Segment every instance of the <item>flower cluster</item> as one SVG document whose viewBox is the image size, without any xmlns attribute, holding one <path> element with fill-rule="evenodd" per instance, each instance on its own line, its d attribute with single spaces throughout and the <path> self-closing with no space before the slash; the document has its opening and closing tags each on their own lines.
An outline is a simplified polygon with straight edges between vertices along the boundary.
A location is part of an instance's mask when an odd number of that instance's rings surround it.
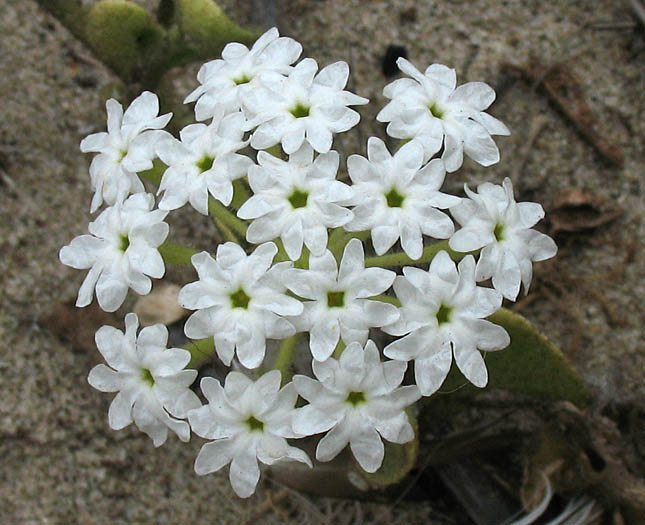
<svg viewBox="0 0 645 525">
<path fill-rule="evenodd" d="M 316 446 L 316 461 L 330 461 L 347 446 L 364 472 L 376 472 L 384 462 L 384 440 L 401 445 L 415 439 L 408 406 L 440 389 L 454 361 L 465 378 L 480 388 L 487 384 L 488 374 L 482 353 L 504 349 L 511 341 L 505 329 L 487 319 L 501 307 L 503 298 L 515 301 L 522 285 L 527 293 L 534 263 L 556 255 L 554 240 L 531 228 L 545 215 L 540 204 L 515 202 L 511 182 L 481 184 L 475 192 L 466 185 L 464 198 L 440 192 L 445 176 L 461 166 L 464 154 L 486 167 L 500 160 L 492 135 L 508 135 L 507 127 L 485 112 L 496 96 L 488 85 L 476 81 L 456 87 L 456 71 L 435 63 L 422 74 L 409 61 L 399 58 L 398 65 L 407 76 L 384 87 L 389 102 L 378 115 L 392 137 L 404 139 L 398 150 L 390 153 L 381 139 L 372 136 L 367 143 L 367 158 L 351 154 L 346 165 L 351 185 L 337 180 L 340 154 L 332 150 L 334 135 L 356 126 L 360 114 L 349 108 L 369 101 L 346 90 L 349 65 L 340 61 L 320 69 L 311 57 L 298 61 L 302 45 L 272 29 L 260 37 L 250 50 L 239 43 L 227 44 L 221 58 L 207 63 L 198 72 L 199 87 L 188 96 L 198 121 L 181 129 L 178 140 L 163 130 L 172 115 L 160 115 L 157 95 L 144 91 L 124 113 L 116 100 L 107 101 L 107 133 L 92 134 L 81 142 L 82 151 L 97 152 L 91 164 L 92 213 L 107 205 L 89 226 L 89 231 L 61 249 L 60 260 L 70 267 L 89 270 L 78 293 L 77 307 L 89 305 L 95 291 L 100 308 L 112 312 L 123 305 L 129 288 L 144 296 L 166 271 L 162 254 L 187 253 L 166 242 L 169 231 L 166 215 L 188 203 L 202 215 L 211 215 L 227 242 L 191 254 L 197 279 L 181 288 L 178 304 L 192 311 L 183 328 L 188 339 L 211 341 L 214 354 L 227 366 L 235 366 L 222 383 L 208 376 L 199 383 L 206 405 L 189 389 L 197 377 L 189 350 L 167 347 L 168 330 L 161 324 L 138 329 L 136 314 L 125 315 L 125 333 L 107 326 L 96 333 L 96 343 L 107 364 L 94 367 L 87 380 L 98 390 L 117 393 L 108 411 L 109 427 L 118 430 L 133 422 L 159 446 L 165 442 L 169 428 L 184 442 L 192 431 L 206 440 L 194 464 L 197 475 L 209 474 L 228 465 L 232 487 L 241 498 L 254 493 L 263 465 L 289 460 L 313 465 L 307 454 L 287 441 L 325 433 Z M 165 167 L 159 175 L 158 200 L 141 183 L 157 158 Z M 296 352 L 309 354 L 314 375 L 297 374 L 290 380 Z M 267 363 L 267 340 L 282 340 L 276 363 Z M 403 384 L 409 360 L 414 362 L 414 383 Z M 376 328 L 395 339 L 380 350 L 382 338 Z M 250 146 L 257 154 L 243 153 Z"/>
</svg>

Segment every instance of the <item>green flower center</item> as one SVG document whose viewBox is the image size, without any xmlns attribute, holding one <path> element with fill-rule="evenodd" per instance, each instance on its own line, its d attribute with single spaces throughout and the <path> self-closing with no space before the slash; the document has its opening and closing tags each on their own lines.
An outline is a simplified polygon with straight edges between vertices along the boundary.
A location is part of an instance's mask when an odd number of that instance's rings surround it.
<svg viewBox="0 0 645 525">
<path fill-rule="evenodd" d="M 150 387 L 154 386 L 155 382 L 154 378 L 151 373 L 152 372 L 148 369 L 144 368 L 141 371 L 141 377 Z"/>
<path fill-rule="evenodd" d="M 296 118 L 301 118 L 308 117 L 310 113 L 310 107 L 298 102 L 294 107 L 290 109 L 290 113 Z"/>
<path fill-rule="evenodd" d="M 235 292 L 230 295 L 231 304 L 233 308 L 240 308 L 247 309 L 250 301 L 250 297 L 246 294 L 242 288 L 240 288 Z"/>
<path fill-rule="evenodd" d="M 240 85 L 248 83 L 252 80 L 251 79 L 248 75 L 244 74 L 241 77 L 233 79 L 233 80 L 236 85 Z"/>
<path fill-rule="evenodd" d="M 306 207 L 308 200 L 308 192 L 305 192 L 298 189 L 294 189 L 292 193 L 288 198 L 288 200 L 294 209 Z"/>
<path fill-rule="evenodd" d="M 348 395 L 345 401 L 355 407 L 362 403 L 366 403 L 366 400 L 364 392 L 357 391 L 353 391 L 348 394 Z"/>
<path fill-rule="evenodd" d="M 327 293 L 327 303 L 329 308 L 338 307 L 344 307 L 344 291 L 331 291 Z"/>
<path fill-rule="evenodd" d="M 128 151 L 127 149 L 121 149 L 119 152 L 118 162 L 121 162 L 123 158 L 127 155 Z"/>
<path fill-rule="evenodd" d="M 436 318 L 439 325 L 441 325 L 450 322 L 452 316 L 453 308 L 449 306 L 442 304 L 436 314 Z"/>
<path fill-rule="evenodd" d="M 503 224 L 498 223 L 495 227 L 493 232 L 495 237 L 498 242 L 503 241 L 505 238 L 505 229 Z"/>
<path fill-rule="evenodd" d="M 129 237 L 127 234 L 121 234 L 120 237 L 120 251 L 125 252 L 128 248 L 130 244 Z"/>
<path fill-rule="evenodd" d="M 264 423 L 256 418 L 252 414 L 245 422 L 251 432 L 263 432 L 264 428 Z"/>
<path fill-rule="evenodd" d="M 397 188 L 392 188 L 385 196 L 387 203 L 388 207 L 394 208 L 392 207 L 401 208 L 406 196 L 400 194 L 396 189 Z"/>
<path fill-rule="evenodd" d="M 433 103 L 432 105 L 428 107 L 429 110 L 432 115 L 437 118 L 442 119 L 445 114 L 445 112 L 438 107 L 436 103 Z"/>
<path fill-rule="evenodd" d="M 211 169 L 215 159 L 212 156 L 206 155 L 203 157 L 198 161 L 197 161 L 196 165 L 200 171 L 200 173 L 202 173 Z"/>
</svg>

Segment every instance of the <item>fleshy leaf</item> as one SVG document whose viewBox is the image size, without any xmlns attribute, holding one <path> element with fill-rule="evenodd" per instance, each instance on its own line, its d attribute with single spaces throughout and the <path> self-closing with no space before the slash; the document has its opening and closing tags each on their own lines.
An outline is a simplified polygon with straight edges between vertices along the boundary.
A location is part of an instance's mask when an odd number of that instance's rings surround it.
<svg viewBox="0 0 645 525">
<path fill-rule="evenodd" d="M 414 430 L 415 436 L 413 440 L 403 444 L 398 444 L 383 440 L 385 447 L 385 454 L 382 465 L 375 473 L 368 473 L 364 471 L 356 464 L 356 467 L 360 474 L 368 483 L 370 487 L 375 489 L 382 488 L 398 483 L 405 477 L 416 464 L 419 446 L 418 433 L 418 427 L 416 419 L 411 415 L 409 410 L 405 411 Z"/>
<path fill-rule="evenodd" d="M 487 353 L 486 360 L 490 378 L 489 386 L 527 394 L 544 400 L 568 400 L 582 408 L 590 401 L 590 395 L 578 374 L 567 360 L 562 351 L 522 316 L 503 308 L 490 317 L 489 320 L 504 327 L 511 337 L 511 344 L 503 351 Z"/>
<path fill-rule="evenodd" d="M 87 22 L 87 38 L 92 47 L 100 58 L 123 78 L 131 78 L 135 72 L 147 63 L 157 62 L 166 52 L 166 38 L 165 31 L 143 7 L 133 2 L 126 0 L 102 0 L 93 6 L 89 12 Z"/>
<path fill-rule="evenodd" d="M 487 319 L 505 328 L 511 339 L 510 345 L 503 350 L 483 353 L 489 375 L 489 381 L 486 388 L 498 388 L 527 395 L 541 400 L 554 401 L 567 400 L 580 407 L 587 406 L 591 396 L 580 377 L 559 348 L 522 316 L 503 308 Z M 448 414 L 465 406 L 463 401 L 481 391 L 469 383 L 453 364 L 451 371 L 438 392 L 452 395 L 432 396 L 426 406 L 432 410 Z"/>
</svg>

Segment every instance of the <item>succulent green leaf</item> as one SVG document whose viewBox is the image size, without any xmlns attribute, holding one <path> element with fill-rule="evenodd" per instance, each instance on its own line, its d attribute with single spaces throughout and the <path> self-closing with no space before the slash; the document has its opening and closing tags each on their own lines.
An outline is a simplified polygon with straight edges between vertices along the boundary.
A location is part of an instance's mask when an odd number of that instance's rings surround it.
<svg viewBox="0 0 645 525">
<path fill-rule="evenodd" d="M 243 29 L 228 18 L 213 0 L 176 0 L 176 14 L 180 29 L 186 46 L 199 56 L 212 57 L 219 55 L 226 43 L 234 41 L 250 45 L 257 39 L 258 34 Z"/>
<path fill-rule="evenodd" d="M 88 14 L 86 33 L 87 40 L 101 60 L 126 80 L 133 80 L 136 72 L 151 71 L 151 65 L 160 63 L 167 52 L 166 32 L 143 7 L 129 0 L 102 0 L 91 7 Z"/>
<path fill-rule="evenodd" d="M 410 471 L 415 466 L 417 458 L 419 446 L 417 422 L 408 409 L 406 412 L 413 428 L 415 436 L 413 440 L 404 444 L 396 444 L 384 440 L 385 452 L 383 463 L 379 470 L 373 473 L 368 473 L 357 467 L 361 475 L 368 483 L 373 488 L 383 488 L 400 482 Z"/>
<path fill-rule="evenodd" d="M 511 339 L 510 345 L 503 350 L 484 353 L 489 376 L 488 388 L 498 388 L 527 395 L 540 400 L 552 401 L 567 400 L 580 407 L 586 406 L 590 399 L 590 395 L 581 378 L 558 347 L 539 331 L 525 318 L 504 308 L 487 318 L 506 329 Z M 450 414 L 465 406 L 464 401 L 477 394 L 480 390 L 469 383 L 462 375 L 454 364 L 439 392 L 447 395 L 431 396 L 426 403 L 426 408 L 440 414 Z"/>
<path fill-rule="evenodd" d="M 539 331 L 525 318 L 506 309 L 502 308 L 488 319 L 494 323 L 504 327 L 510 335 L 511 345 L 502 351 L 486 353 L 486 362 L 489 373 L 489 386 L 527 394 L 540 399 L 551 400 L 568 400 L 580 407 L 585 406 L 589 401 L 590 395 L 578 374 L 558 347 Z"/>
</svg>

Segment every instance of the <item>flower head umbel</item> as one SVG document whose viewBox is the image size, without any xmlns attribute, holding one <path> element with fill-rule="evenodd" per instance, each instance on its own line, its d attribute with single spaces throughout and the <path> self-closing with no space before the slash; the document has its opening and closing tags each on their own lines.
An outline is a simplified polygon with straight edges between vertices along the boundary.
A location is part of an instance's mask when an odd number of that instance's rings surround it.
<svg viewBox="0 0 645 525">
<path fill-rule="evenodd" d="M 302 51 L 302 45 L 289 37 L 279 37 L 278 29 L 272 28 L 258 38 L 250 50 L 241 43 L 233 42 L 226 45 L 222 52 L 222 58 L 206 62 L 199 70 L 197 78 L 201 85 L 186 97 L 185 104 L 197 100 L 195 107 L 196 120 L 205 120 L 212 117 L 220 110 L 230 113 L 239 110 L 241 106 L 241 97 L 244 92 L 258 88 L 262 75 L 267 73 L 288 74 L 292 69 L 291 64 L 297 60 Z"/>
<path fill-rule="evenodd" d="M 176 348 L 167 348 L 168 331 L 164 325 L 159 324 L 143 328 L 137 336 L 138 319 L 136 314 L 130 313 L 125 316 L 125 333 L 111 326 L 104 326 L 96 332 L 96 345 L 109 366 L 102 364 L 96 365 L 89 374 L 88 383 L 101 392 L 119 392 L 110 405 L 108 417 L 110 427 L 114 430 L 120 430 L 133 422 L 152 439 L 155 447 L 161 446 L 166 440 L 169 428 L 183 441 L 189 441 L 190 429 L 188 423 L 178 420 L 186 417 L 188 411 L 201 406 L 198 397 L 189 388 L 197 376 L 197 370 L 184 370 L 191 358 L 190 351 Z"/>
<path fill-rule="evenodd" d="M 121 104 L 112 98 L 106 102 L 107 118 L 107 132 L 91 134 L 82 141 L 80 147 L 82 152 L 97 152 L 90 166 L 91 186 L 95 193 L 91 205 L 91 212 L 96 211 L 104 201 L 110 205 L 124 200 L 129 193 L 144 192 L 144 187 L 136 173 L 153 167 L 152 161 L 155 156 L 155 148 L 158 141 L 169 134 L 157 130 L 164 128 L 171 118 L 171 113 L 159 116 L 159 102 L 156 95 L 147 91 L 135 98 L 124 114 Z"/>
<path fill-rule="evenodd" d="M 62 263 L 77 269 L 90 269 L 79 291 L 76 306 L 81 307 L 89 305 L 92 300 L 95 287 L 99 305 L 104 311 L 112 312 L 119 308 L 125 299 L 128 288 L 132 288 L 139 296 L 149 294 L 152 285 L 149 277 L 160 278 L 165 274 L 165 266 L 158 249 L 167 237 L 169 230 L 168 224 L 163 221 L 168 212 L 152 209 L 155 197 L 146 193 L 138 193 L 130 196 L 124 203 L 106 208 L 88 227 L 90 235 L 82 235 L 73 239 L 71 243 L 60 250 L 59 256 Z"/>
<path fill-rule="evenodd" d="M 392 359 L 404 361 L 415 360 L 415 381 L 424 396 L 429 396 L 439 388 L 450 370 L 453 354 L 457 365 L 465 377 L 478 387 L 486 386 L 488 379 L 487 369 L 479 350 L 490 351 L 505 348 L 511 341 L 505 329 L 484 319 L 500 308 L 502 297 L 496 290 L 475 286 L 475 260 L 470 254 L 461 260 L 457 269 L 446 251 L 441 251 L 433 259 L 427 272 L 415 267 L 403 267 L 404 276 L 397 276 L 394 285 L 394 290 L 402 305 L 400 321 L 383 328 L 385 332 L 398 336 L 408 334 L 388 345 L 383 354 Z"/>
<path fill-rule="evenodd" d="M 280 389 L 281 373 L 275 370 L 267 373 L 254 382 L 241 373 L 233 371 L 227 375 L 223 388 L 216 379 L 208 377 L 202 379 L 200 387 L 208 402 L 204 407 L 189 411 L 188 418 L 192 429 L 197 435 L 212 441 L 203 445 L 195 462 L 195 471 L 199 476 L 214 472 L 231 463 L 229 474 L 231 485 L 239 497 L 249 497 L 254 493 L 260 476 L 258 461 L 269 466 L 281 460 L 294 460 L 312 466 L 309 458 L 305 452 L 288 444 L 286 438 L 302 437 L 293 432 L 291 423 L 295 411 L 294 407 L 298 396 L 292 382 Z"/>
<path fill-rule="evenodd" d="M 291 154 L 298 150 L 306 140 L 316 152 L 325 153 L 331 149 L 334 133 L 347 131 L 359 122 L 360 118 L 359 114 L 347 106 L 366 104 L 368 100 L 345 90 L 349 73 L 349 66 L 344 62 L 337 62 L 329 65 L 316 74 L 318 66 L 314 59 L 305 58 L 295 66 L 288 77 L 278 76 L 267 77 L 263 82 L 265 89 L 244 92 L 244 110 L 254 122 L 260 124 L 253 133 L 251 140 L 251 146 L 256 149 L 266 149 L 280 143 L 286 154 Z"/>
<path fill-rule="evenodd" d="M 324 253 L 328 239 L 327 229 L 343 226 L 353 217 L 352 212 L 338 204 L 352 196 L 351 188 L 335 179 L 339 161 L 338 153 L 334 151 L 318 155 L 314 162 L 312 148 L 306 142 L 300 149 L 291 155 L 288 163 L 262 151 L 258 153 L 259 166 L 253 166 L 249 173 L 249 182 L 254 194 L 239 210 L 238 216 L 244 219 L 255 219 L 248 228 L 246 237 L 249 242 L 258 243 L 280 237 L 288 255 L 293 260 L 297 260 L 301 254 L 303 242 L 314 255 L 319 256 Z"/>
<path fill-rule="evenodd" d="M 354 218 L 346 227 L 350 231 L 370 230 L 375 252 L 380 255 L 386 252 L 400 237 L 403 250 L 414 260 L 421 256 L 423 248 L 422 233 L 442 240 L 451 236 L 454 230 L 452 220 L 437 208 L 445 209 L 458 203 L 460 198 L 438 192 L 446 176 L 442 160 L 435 159 L 422 168 L 423 150 L 420 144 L 414 141 L 404 144 L 392 157 L 383 142 L 374 136 L 368 140 L 368 159 L 358 155 L 352 155 L 348 160 L 348 171 L 353 183 L 354 197 L 351 202 L 357 205 L 353 208 Z"/>
<path fill-rule="evenodd" d="M 521 282 L 527 294 L 532 277 L 532 262 L 551 258 L 557 253 L 557 247 L 552 238 L 531 228 L 545 216 L 541 204 L 529 202 L 515 203 L 511 179 L 505 178 L 502 186 L 486 183 L 479 185 L 477 193 L 472 192 L 466 185 L 465 189 L 469 199 L 463 199 L 460 204 L 450 209 L 452 215 L 462 227 L 451 237 L 449 244 L 452 249 L 461 252 L 468 252 L 481 249 L 476 269 L 476 280 L 480 281 L 492 278 L 493 285 L 506 299 L 515 300 L 519 292 Z"/>
<path fill-rule="evenodd" d="M 239 245 L 229 242 L 218 246 L 216 260 L 205 252 L 194 255 L 192 261 L 200 280 L 188 284 L 179 291 L 179 303 L 185 308 L 197 310 L 185 323 L 185 332 L 188 337 L 195 339 L 214 337 L 216 351 L 221 360 L 229 366 L 236 350 L 239 361 L 247 368 L 256 368 L 262 363 L 265 353 L 266 338 L 281 339 L 289 337 L 295 333 L 295 327 L 282 316 L 295 316 L 302 312 L 303 307 L 301 302 L 285 294 L 286 289 L 281 282 L 281 274 L 290 263 L 280 263 L 270 267 L 278 248 L 272 243 L 261 244 L 248 256 Z"/>
<path fill-rule="evenodd" d="M 210 125 L 200 124 L 190 124 L 180 131 L 181 142 L 170 136 L 158 144 L 158 156 L 168 166 L 159 185 L 159 192 L 165 192 L 159 204 L 160 209 L 170 210 L 177 209 L 188 202 L 199 212 L 207 216 L 209 194 L 226 206 L 230 205 L 233 195 L 232 181 L 246 175 L 253 162 L 249 157 L 236 153 L 249 143 L 243 140 L 245 119 L 240 112 L 225 116 L 219 111 Z"/>
<path fill-rule="evenodd" d="M 320 257 L 311 256 L 309 260 L 309 270 L 293 269 L 286 270 L 284 276 L 286 286 L 298 296 L 310 300 L 305 302 L 302 315 L 291 319 L 300 331 L 310 331 L 310 349 L 314 358 L 319 361 L 324 361 L 332 354 L 340 338 L 347 344 L 356 341 L 364 344 L 368 337 L 369 327 L 380 327 L 392 323 L 398 319 L 397 308 L 387 303 L 368 299 L 386 291 L 394 282 L 395 272 L 380 268 L 365 268 L 363 244 L 357 239 L 352 239 L 345 248 L 339 268 L 333 255 L 328 250 Z"/>
<path fill-rule="evenodd" d="M 426 160 L 443 148 L 442 158 L 448 172 L 454 172 L 462 165 L 464 153 L 484 167 L 499 162 L 499 150 L 490 135 L 509 135 L 509 131 L 503 123 L 483 111 L 491 105 L 495 98 L 495 91 L 483 82 L 469 82 L 456 88 L 456 71 L 441 64 L 432 64 L 422 73 L 412 64 L 404 58 L 398 58 L 397 63 L 400 70 L 411 77 L 396 80 L 384 87 L 383 95 L 392 100 L 377 114 L 377 121 L 388 122 L 387 133 L 394 138 L 418 140 L 423 146 Z"/>
<path fill-rule="evenodd" d="M 331 358 L 323 362 L 313 361 L 313 370 L 317 380 L 301 375 L 294 376 L 293 382 L 299 394 L 311 404 L 297 410 L 292 426 L 298 434 L 311 435 L 329 431 L 319 442 L 316 451 L 316 458 L 320 461 L 331 461 L 349 443 L 351 451 L 363 469 L 368 472 L 375 472 L 381 466 L 384 455 L 384 446 L 381 438 L 399 444 L 411 441 L 415 435 L 404 409 L 421 397 L 417 386 L 401 386 L 407 363 L 396 361 L 381 362 L 378 349 L 370 339 L 364 348 L 357 342 L 350 344 L 343 352 L 339 360 Z"/>
</svg>

